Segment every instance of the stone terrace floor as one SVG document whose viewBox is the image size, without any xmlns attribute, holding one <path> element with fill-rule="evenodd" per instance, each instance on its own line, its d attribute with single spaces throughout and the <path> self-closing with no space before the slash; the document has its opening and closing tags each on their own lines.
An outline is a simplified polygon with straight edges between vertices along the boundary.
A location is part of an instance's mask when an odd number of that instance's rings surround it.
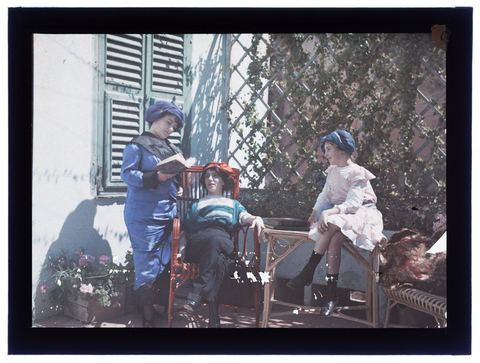
<svg viewBox="0 0 480 363">
<path fill-rule="evenodd" d="M 369 326 L 357 322 L 335 317 L 325 317 L 314 314 L 297 314 L 299 315 L 276 316 L 269 319 L 269 328 L 369 328 Z M 34 327 L 83 327 L 120 328 L 129 328 L 142 327 L 142 323 L 141 316 L 135 311 L 120 317 L 112 318 L 107 321 L 94 321 L 90 323 L 84 323 L 78 320 L 59 313 L 53 317 L 38 321 L 33 324 Z M 222 328 L 255 328 L 255 315 L 252 309 L 224 305 L 220 305 L 219 311 L 221 320 Z M 206 328 L 208 325 L 208 305 L 203 305 L 196 314 L 180 310 L 174 315 L 173 324 L 173 328 Z M 157 327 L 162 328 L 167 328 L 167 315 L 162 306 L 158 307 L 156 321 Z M 283 307 L 278 306 L 274 306 L 274 312 Z M 176 310 L 180 307 L 176 305 Z"/>
</svg>

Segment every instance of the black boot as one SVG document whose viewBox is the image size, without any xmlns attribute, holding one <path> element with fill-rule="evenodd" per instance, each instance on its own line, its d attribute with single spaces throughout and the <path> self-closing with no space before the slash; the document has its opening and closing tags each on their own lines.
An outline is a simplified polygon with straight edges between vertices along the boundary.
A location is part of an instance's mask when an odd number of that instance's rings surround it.
<svg viewBox="0 0 480 363">
<path fill-rule="evenodd" d="M 326 278 L 327 284 L 327 292 L 324 300 L 325 302 L 321 309 L 320 315 L 324 316 L 328 316 L 332 315 L 334 311 L 338 304 L 337 284 L 338 280 L 338 274 L 327 274 Z"/>
<path fill-rule="evenodd" d="M 218 303 L 215 301 L 210 301 L 209 304 L 209 321 L 208 328 L 220 328 L 220 319 L 218 309 Z"/>
<path fill-rule="evenodd" d="M 152 287 L 153 281 L 139 287 L 135 292 L 135 296 L 136 302 L 142 316 L 142 326 L 150 328 L 155 327 L 155 310 L 153 306 L 154 291 Z"/>
<path fill-rule="evenodd" d="M 165 310 L 168 306 L 169 300 L 170 278 L 170 269 L 166 267 L 162 272 L 162 273 L 157 276 L 153 284 L 153 301 L 154 305 L 163 306 Z"/>
<path fill-rule="evenodd" d="M 146 328 L 151 328 L 155 327 L 155 310 L 153 306 L 154 305 L 146 305 L 142 307 L 142 326 Z"/>
<path fill-rule="evenodd" d="M 318 254 L 314 250 L 307 264 L 299 274 L 289 281 L 287 282 L 287 286 L 292 289 L 297 290 L 301 290 L 305 286 L 310 285 L 313 280 L 314 273 L 316 268 L 318 264 L 321 260 L 323 256 L 322 254 Z"/>
</svg>

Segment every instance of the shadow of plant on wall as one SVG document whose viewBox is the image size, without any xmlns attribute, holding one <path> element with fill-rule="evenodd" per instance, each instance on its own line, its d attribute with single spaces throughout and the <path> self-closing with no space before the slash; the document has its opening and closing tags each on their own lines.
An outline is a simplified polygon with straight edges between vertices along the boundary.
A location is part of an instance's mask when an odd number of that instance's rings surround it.
<svg viewBox="0 0 480 363">
<path fill-rule="evenodd" d="M 109 242 L 103 238 L 94 227 L 94 223 L 97 207 L 95 201 L 91 200 L 84 200 L 79 204 L 75 210 L 68 215 L 62 227 L 57 240 L 52 243 L 45 257 L 44 263 L 62 254 L 73 254 L 82 251 L 86 254 L 99 257 L 104 256 L 112 261 L 112 251 Z M 56 312 L 60 306 L 54 306 L 49 300 L 50 292 L 56 288 L 52 272 L 43 266 L 35 289 L 33 319 L 35 320 L 35 315 L 47 316 Z"/>
</svg>

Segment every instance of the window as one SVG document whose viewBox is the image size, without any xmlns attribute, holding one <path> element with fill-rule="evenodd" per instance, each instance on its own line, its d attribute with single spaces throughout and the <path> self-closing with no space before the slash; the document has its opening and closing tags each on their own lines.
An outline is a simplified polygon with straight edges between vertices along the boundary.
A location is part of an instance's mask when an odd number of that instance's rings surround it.
<svg viewBox="0 0 480 363">
<path fill-rule="evenodd" d="M 185 93 L 185 67 L 187 55 L 186 45 L 191 43 L 186 34 L 107 34 L 98 36 L 99 72 L 98 83 L 99 93 L 96 144 L 94 148 L 96 167 L 95 186 L 97 195 L 116 194 L 126 191 L 126 186 L 122 181 L 120 175 L 122 161 L 123 149 L 132 138 L 149 129 L 144 119 L 144 112 L 151 105 L 160 100 L 175 102 L 179 107 L 183 109 Z M 179 144 L 181 140 L 181 133 L 173 133 L 170 138 L 173 143 Z"/>
</svg>

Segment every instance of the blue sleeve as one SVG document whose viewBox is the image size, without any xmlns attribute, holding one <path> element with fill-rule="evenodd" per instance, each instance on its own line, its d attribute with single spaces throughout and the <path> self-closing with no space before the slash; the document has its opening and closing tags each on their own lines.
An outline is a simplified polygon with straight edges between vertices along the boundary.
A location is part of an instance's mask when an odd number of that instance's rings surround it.
<svg viewBox="0 0 480 363">
<path fill-rule="evenodd" d="M 142 152 L 141 147 L 134 143 L 130 143 L 125 148 L 123 154 L 123 160 L 121 170 L 121 178 L 128 186 L 143 187 L 147 187 L 156 189 L 158 186 L 157 175 L 156 171 L 151 171 L 145 172 L 140 169 L 140 164 L 142 157 Z"/>
</svg>

